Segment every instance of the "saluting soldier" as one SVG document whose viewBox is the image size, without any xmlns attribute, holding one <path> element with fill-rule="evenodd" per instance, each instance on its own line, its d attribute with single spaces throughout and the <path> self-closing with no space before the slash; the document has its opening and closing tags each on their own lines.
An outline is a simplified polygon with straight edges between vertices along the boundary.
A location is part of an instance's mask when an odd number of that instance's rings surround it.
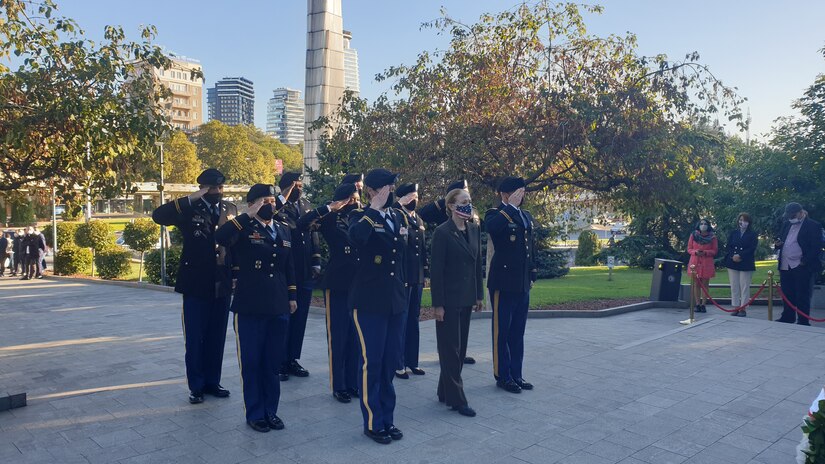
<svg viewBox="0 0 825 464">
<path fill-rule="evenodd" d="M 395 191 L 395 196 L 400 200 L 393 206 L 401 212 L 407 232 L 407 247 L 405 263 L 406 282 L 408 286 L 408 307 L 402 333 L 404 337 L 399 365 L 396 376 L 403 379 L 408 379 L 410 373 L 423 376 L 426 372 L 418 367 L 419 355 L 419 324 L 421 300 L 425 281 L 429 276 L 429 267 L 424 236 L 425 228 L 424 223 L 415 211 L 418 200 L 418 183 L 401 184 Z"/>
<path fill-rule="evenodd" d="M 349 240 L 348 227 L 348 216 L 350 212 L 360 207 L 358 194 L 353 183 L 343 183 L 335 191 L 331 202 L 313 210 L 301 217 L 297 226 L 303 230 L 317 225 L 328 246 L 329 254 L 324 280 L 328 350 L 330 373 L 330 388 L 335 399 L 343 403 L 349 403 L 352 397 L 358 395 L 358 371 L 359 349 L 350 307 L 348 303 L 349 291 L 357 264 L 356 249 Z"/>
<path fill-rule="evenodd" d="M 321 267 L 318 232 L 308 229 L 304 230 L 298 229 L 297 224 L 301 217 L 312 210 L 312 206 L 302 195 L 303 185 L 300 172 L 284 172 L 279 182 L 281 193 L 277 200 L 276 219 L 289 227 L 291 233 L 293 246 L 292 252 L 295 265 L 295 274 L 298 288 L 297 297 L 298 310 L 290 316 L 288 335 L 286 341 L 286 355 L 280 370 L 280 380 L 288 380 L 290 375 L 306 378 L 310 373 L 299 364 L 306 327 L 312 293 L 316 278 L 320 275 Z"/>
<path fill-rule="evenodd" d="M 438 226 L 446 222 L 449 218 L 444 198 L 441 198 L 428 204 L 421 208 L 418 214 L 425 224 L 429 224 Z M 448 185 L 445 195 L 455 189 L 468 190 L 468 184 L 466 180 L 459 180 Z M 475 359 L 470 356 L 466 356 L 463 360 L 463 364 L 475 364 Z"/>
<path fill-rule="evenodd" d="M 214 235 L 217 228 L 238 214 L 235 204 L 223 200 L 224 174 L 212 168 L 204 170 L 197 179 L 200 190 L 185 197 L 179 198 L 158 207 L 152 214 L 153 220 L 158 224 L 177 227 L 183 237 L 183 244 L 175 290 L 183 295 L 182 321 L 185 343 L 185 361 L 190 403 L 195 404 L 204 402 L 204 393 L 219 397 L 228 397 L 230 393 L 220 385 L 220 381 L 231 292 L 231 261 L 226 248 L 216 243 Z"/>
<path fill-rule="evenodd" d="M 523 379 L 522 372 L 524 349 L 524 336 L 529 304 L 529 292 L 537 276 L 533 253 L 534 248 L 533 235 L 534 226 L 533 219 L 528 211 L 521 209 L 526 185 L 522 177 L 505 177 L 498 187 L 501 205 L 486 212 L 485 219 L 486 230 L 494 245 L 495 251 L 491 261 L 487 286 L 490 292 L 493 309 L 492 329 L 494 374 L 498 387 L 512 393 L 533 389 L 533 385 Z"/>
<path fill-rule="evenodd" d="M 223 225 L 216 233 L 216 239 L 222 246 L 231 247 L 234 264 L 237 268 L 235 293 L 232 304 L 236 340 L 247 425 L 257 432 L 284 429 L 284 423 L 277 415 L 280 393 L 280 382 L 277 373 L 284 354 L 284 340 L 287 333 L 290 314 L 296 311 L 296 283 L 289 227 L 273 221 L 276 200 L 274 185 L 254 184 L 247 194 L 248 211 Z"/>
<path fill-rule="evenodd" d="M 406 233 L 400 211 L 391 207 L 394 201 L 394 186 L 398 176 L 385 169 L 374 169 L 367 174 L 364 181 L 369 202 L 368 208 L 354 210 L 350 215 L 349 224 L 350 240 L 357 249 L 359 261 L 351 288 L 350 303 L 361 349 L 360 380 L 361 405 L 365 435 L 378 443 L 385 444 L 402 438 L 403 434 L 394 424 L 394 414 L 396 395 L 392 383 L 401 348 L 403 318 L 407 303 L 404 262 Z"/>
<path fill-rule="evenodd" d="M 362 173 L 351 173 L 345 175 L 342 180 L 340 184 L 341 185 L 349 183 L 354 184 L 359 198 L 363 198 L 362 192 L 364 183 L 363 184 L 364 176 Z"/>
</svg>

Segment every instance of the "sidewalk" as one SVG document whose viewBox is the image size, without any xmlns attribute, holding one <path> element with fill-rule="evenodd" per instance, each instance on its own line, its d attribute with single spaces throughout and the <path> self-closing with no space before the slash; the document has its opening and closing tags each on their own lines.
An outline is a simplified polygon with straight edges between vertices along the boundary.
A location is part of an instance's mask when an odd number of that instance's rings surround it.
<svg viewBox="0 0 825 464">
<path fill-rule="evenodd" d="M 330 396 L 323 317 L 311 313 L 301 362 L 312 375 L 283 382 L 280 414 L 287 429 L 261 435 L 245 427 L 233 331 L 228 329 L 222 384 L 233 393 L 229 399 L 208 398 L 203 405 L 189 406 L 184 379 L 179 295 L 108 285 L 50 280 L 24 281 L 0 279 L 0 385 L 11 392 L 23 388 L 29 395 L 28 407 L 0 413 L 0 462 L 19 463 L 154 462 L 403 463 L 675 463 L 792 463 L 804 413 L 825 382 L 825 329 L 766 322 L 757 308 L 749 318 L 736 318 L 711 311 L 690 328 L 679 325 L 687 310 L 653 309 L 598 319 L 530 319 L 527 330 L 525 376 L 537 389 L 516 396 L 495 388 L 491 373 L 490 320 L 472 321 L 469 353 L 480 362 L 464 369 L 465 390 L 478 416 L 470 419 L 446 410 L 435 398 L 438 369 L 433 321 L 421 323 L 421 364 L 426 376 L 395 381 L 398 397 L 396 424 L 406 433 L 403 440 L 382 447 L 362 436 L 358 403 L 339 404 Z"/>
</svg>

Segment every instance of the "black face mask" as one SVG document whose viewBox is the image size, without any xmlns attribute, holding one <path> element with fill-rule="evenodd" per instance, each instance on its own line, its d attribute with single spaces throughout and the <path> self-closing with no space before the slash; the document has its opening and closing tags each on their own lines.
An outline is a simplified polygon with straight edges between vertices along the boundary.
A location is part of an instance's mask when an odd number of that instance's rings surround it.
<svg viewBox="0 0 825 464">
<path fill-rule="evenodd" d="M 409 211 L 414 211 L 416 208 L 417 204 L 417 200 L 413 200 L 403 207 Z"/>
<path fill-rule="evenodd" d="M 223 195 L 222 193 L 207 193 L 203 195 L 203 199 L 211 205 L 215 205 L 219 203 L 222 199 Z"/>
<path fill-rule="evenodd" d="M 382 208 L 387 208 L 391 206 L 395 201 L 395 199 L 394 192 L 389 192 L 388 196 L 385 203 Z"/>
<path fill-rule="evenodd" d="M 257 216 L 264 220 L 264 221 L 268 221 L 272 219 L 274 215 L 274 205 L 270 203 L 262 205 L 262 206 L 257 213 Z"/>
<path fill-rule="evenodd" d="M 302 190 L 297 187 L 295 187 L 290 193 L 289 198 L 288 196 L 288 201 L 293 202 L 297 201 L 301 196 Z"/>
</svg>

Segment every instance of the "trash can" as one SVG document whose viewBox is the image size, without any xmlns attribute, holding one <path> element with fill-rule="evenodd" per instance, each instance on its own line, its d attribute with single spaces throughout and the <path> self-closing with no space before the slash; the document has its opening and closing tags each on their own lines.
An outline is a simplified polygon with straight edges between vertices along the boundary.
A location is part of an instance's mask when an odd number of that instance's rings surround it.
<svg viewBox="0 0 825 464">
<path fill-rule="evenodd" d="M 685 265 L 680 261 L 656 258 L 654 265 L 650 297 L 650 301 L 678 301 L 680 290 L 682 269 Z"/>
</svg>

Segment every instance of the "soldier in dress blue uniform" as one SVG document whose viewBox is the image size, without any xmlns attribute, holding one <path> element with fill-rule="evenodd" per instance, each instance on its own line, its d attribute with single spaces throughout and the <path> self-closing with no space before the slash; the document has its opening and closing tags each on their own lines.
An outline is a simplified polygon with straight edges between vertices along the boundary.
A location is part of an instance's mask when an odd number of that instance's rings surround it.
<svg viewBox="0 0 825 464">
<path fill-rule="evenodd" d="M 361 408 L 363 415 L 365 435 L 379 443 L 386 444 L 402 438 L 404 434 L 394 425 L 395 393 L 392 383 L 401 348 L 403 319 L 407 304 L 404 261 L 406 236 L 401 212 L 391 207 L 394 201 L 393 190 L 398 176 L 384 169 L 374 169 L 367 174 L 364 181 L 370 206 L 350 212 L 349 225 L 350 242 L 356 247 L 359 260 L 350 292 L 350 304 L 361 350 L 360 377 Z"/>
<path fill-rule="evenodd" d="M 280 380 L 288 380 L 289 376 L 306 377 L 310 374 L 296 361 L 300 359 L 313 288 L 321 270 L 321 260 L 318 233 L 313 229 L 300 230 L 297 225 L 301 217 L 312 210 L 312 206 L 302 195 L 301 172 L 285 172 L 278 183 L 282 194 L 277 198 L 276 213 L 276 220 L 289 226 L 293 241 L 293 256 L 295 263 L 295 273 L 298 290 L 298 310 L 290 316 L 289 333 L 286 341 L 287 345 L 286 357 L 280 371 Z"/>
<path fill-rule="evenodd" d="M 352 396 L 358 396 L 359 348 L 352 316 L 352 312 L 348 302 L 350 288 L 357 265 L 357 256 L 355 247 L 350 243 L 348 231 L 348 214 L 360 206 L 355 184 L 343 183 L 335 190 L 332 201 L 302 216 L 297 224 L 301 230 L 316 226 L 328 245 L 329 256 L 324 279 L 328 351 L 330 370 L 330 386 L 333 395 L 339 402 L 350 403 Z"/>
<path fill-rule="evenodd" d="M 425 224 L 438 226 L 444 223 L 449 219 L 445 204 L 445 199 L 441 198 L 428 204 L 421 208 L 418 214 Z M 445 195 L 455 189 L 469 190 L 467 180 L 458 180 L 448 185 Z M 475 358 L 468 356 L 463 359 L 464 364 L 475 364 Z"/>
<path fill-rule="evenodd" d="M 394 206 L 400 211 L 404 220 L 404 226 L 407 230 L 407 247 L 405 264 L 406 280 L 408 287 L 408 304 L 407 315 L 402 333 L 404 333 L 403 348 L 396 376 L 403 379 L 409 379 L 409 373 L 416 375 L 425 375 L 425 370 L 418 368 L 419 354 L 419 324 L 421 300 L 425 281 L 429 276 L 429 267 L 424 236 L 425 228 L 423 220 L 418 216 L 415 210 L 418 202 L 418 184 L 402 184 L 395 190 L 395 196 L 399 199 Z"/>
<path fill-rule="evenodd" d="M 357 194 L 358 194 L 359 198 L 362 198 L 363 182 L 364 178 L 363 174 L 359 173 L 351 173 L 345 175 L 341 181 L 341 185 L 349 183 L 355 185 Z"/>
<path fill-rule="evenodd" d="M 235 204 L 222 200 L 225 178 L 219 170 L 209 168 L 196 178 L 201 190 L 186 197 L 179 198 L 158 207 L 153 213 L 153 220 L 158 224 L 177 227 L 183 237 L 183 244 L 175 290 L 183 295 L 182 323 L 184 332 L 186 375 L 190 393 L 189 402 L 195 404 L 204 402 L 204 393 L 219 397 L 229 397 L 229 391 L 221 387 L 220 381 L 232 285 L 231 281 L 230 258 L 226 248 L 217 244 L 214 235 L 217 228 L 238 214 Z"/>
<path fill-rule="evenodd" d="M 296 311 L 296 284 L 289 227 L 273 220 L 276 200 L 274 185 L 256 184 L 251 187 L 247 195 L 248 211 L 222 225 L 215 234 L 218 243 L 231 249 L 237 279 L 232 308 L 247 425 L 259 432 L 284 429 L 284 423 L 277 415 L 280 393 L 280 383 L 277 372 L 283 358 L 284 340 L 287 334 L 290 314 Z"/>
<path fill-rule="evenodd" d="M 502 202 L 500 206 L 487 211 L 485 217 L 486 230 L 494 246 L 494 254 L 491 261 L 487 286 L 489 290 L 493 307 L 493 318 L 492 322 L 494 374 L 498 387 L 513 393 L 532 389 L 533 385 L 523 379 L 522 368 L 524 349 L 524 336 L 529 304 L 529 292 L 537 276 L 533 255 L 534 245 L 533 236 L 534 222 L 529 212 L 520 208 L 523 201 L 526 183 L 519 177 L 505 177 L 500 184 L 498 190 Z"/>
</svg>

